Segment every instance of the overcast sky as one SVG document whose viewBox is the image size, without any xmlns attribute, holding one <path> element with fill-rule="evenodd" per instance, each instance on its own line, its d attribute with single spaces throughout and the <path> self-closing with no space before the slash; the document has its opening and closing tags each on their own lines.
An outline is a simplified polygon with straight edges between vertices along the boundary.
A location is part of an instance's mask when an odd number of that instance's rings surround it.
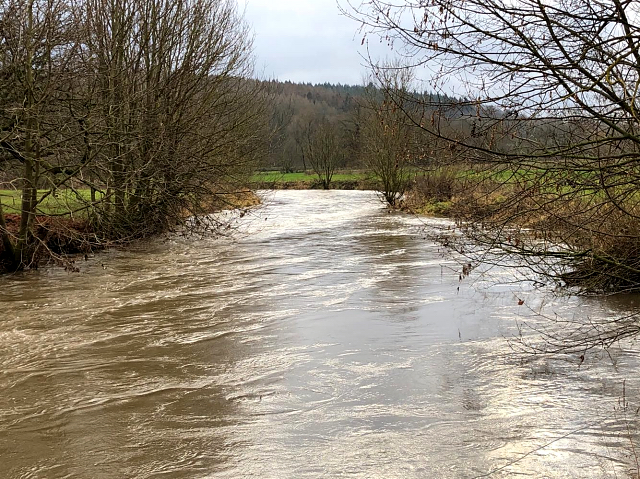
<svg viewBox="0 0 640 479">
<path fill-rule="evenodd" d="M 359 53 L 366 53 L 365 48 L 361 46 L 362 34 L 358 32 L 359 24 L 341 15 L 335 0 L 239 0 L 240 9 L 246 8 L 246 19 L 253 29 L 255 36 L 254 43 L 257 69 L 264 77 L 299 82 L 324 83 L 361 84 L 366 73 L 365 63 Z M 372 45 L 381 52 L 381 47 Z"/>
</svg>

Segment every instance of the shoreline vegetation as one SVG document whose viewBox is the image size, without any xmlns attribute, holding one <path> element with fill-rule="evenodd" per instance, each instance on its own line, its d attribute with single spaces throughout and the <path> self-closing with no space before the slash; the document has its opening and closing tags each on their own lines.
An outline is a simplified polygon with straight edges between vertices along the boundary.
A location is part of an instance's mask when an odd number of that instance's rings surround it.
<svg viewBox="0 0 640 479">
<path fill-rule="evenodd" d="M 464 194 L 469 185 L 464 171 L 458 171 L 452 168 L 443 168 L 431 172 L 418 170 L 414 171 L 411 178 L 408 182 L 408 188 L 401 201 L 394 205 L 387 205 L 395 209 L 421 215 L 440 217 L 450 217 L 454 219 L 460 212 L 460 206 L 468 200 Z M 324 185 L 312 171 L 302 172 L 284 173 L 276 171 L 267 171 L 254 174 L 251 178 L 251 189 L 256 190 L 266 189 L 277 190 L 287 190 L 324 189 Z M 343 190 L 357 190 L 382 191 L 383 187 L 382 181 L 373 174 L 362 170 L 344 170 L 335 174 L 328 189 Z M 491 203 L 498 203 L 501 199 L 501 195 L 494 195 L 493 199 L 485 198 L 484 206 L 488 208 Z"/>
<path fill-rule="evenodd" d="M 455 221 L 459 221 L 486 218 L 504 202 L 507 187 L 503 180 L 484 178 L 484 188 L 471 188 L 473 174 L 467 169 L 443 167 L 433 171 L 413 171 L 406 192 L 400 201 L 388 206 L 393 209 L 419 215 L 450 218 Z M 74 262 L 77 258 L 124 242 L 120 241 L 110 242 L 100 238 L 94 229 L 83 205 L 90 195 L 88 190 L 63 190 L 47 196 L 40 202 L 34 218 L 33 234 L 38 243 L 31 269 L 37 269 L 39 264 L 57 264 L 75 272 Z M 228 209 L 245 209 L 257 206 L 262 202 L 255 191 L 259 190 L 314 189 L 357 190 L 381 191 L 383 187 L 382 181 L 373 174 L 363 170 L 342 170 L 335 173 L 328 189 L 314 172 L 291 172 L 267 171 L 257 172 L 249 177 L 248 188 L 215 195 L 208 206 L 200 209 L 200 215 L 209 214 Z M 21 195 L 19 190 L 0 190 L 0 200 L 3 204 L 6 229 L 10 234 L 17 234 L 20 226 L 20 215 Z M 9 269 L 0 264 L 0 273 L 7 273 Z M 189 211 L 185 211 L 182 220 L 192 215 Z M 0 242 L 0 258 L 5 250 Z M 38 194 L 46 196 L 46 191 Z"/>
<path fill-rule="evenodd" d="M 10 272 L 35 268 L 52 258 L 64 263 L 67 251 L 82 252 L 171 232 L 189 216 L 199 216 L 227 205 L 226 192 L 244 191 L 259 160 L 265 157 L 271 133 L 271 84 L 255 78 L 251 30 L 234 0 L 171 1 L 135 0 L 82 2 L 31 0 L 8 0 L 0 12 L 0 127 L 0 268 Z"/>
<path fill-rule="evenodd" d="M 125 244 L 126 241 L 109 241 L 101 238 L 88 217 L 86 211 L 81 208 L 82 204 L 77 196 L 87 196 L 84 190 L 69 191 L 63 190 L 59 194 L 50 197 L 47 201 L 43 201 L 34 216 L 32 234 L 36 244 L 29 269 L 37 270 L 39 265 L 57 265 L 70 272 L 79 271 L 75 265 L 75 260 L 84 255 L 85 259 L 89 255 L 118 244 Z M 248 209 L 259 205 L 261 201 L 257 194 L 248 188 L 235 191 L 219 193 L 210 201 L 209 207 L 202 210 L 200 214 L 209 214 L 225 210 L 238 209 Z M 13 190 L 0 190 L 0 199 L 4 204 L 4 229 L 11 235 L 18 235 L 21 217 L 19 208 L 21 203 L 20 192 Z M 12 272 L 6 263 L 0 262 L 0 275 Z M 5 246 L 0 242 L 0 259 L 5 253 Z M 183 221 L 191 216 L 188 210 L 184 210 Z"/>
<path fill-rule="evenodd" d="M 446 243 L 464 254 L 478 253 L 469 261 L 500 263 L 517 259 L 534 276 L 587 293 L 640 292 L 640 137 L 637 133 L 638 64 L 622 60 L 640 57 L 639 42 L 620 43 L 615 35 L 592 41 L 593 32 L 609 32 L 612 20 L 631 33 L 640 31 L 623 4 L 603 4 L 595 15 L 587 4 L 578 9 L 588 21 L 575 26 L 576 12 L 559 9 L 552 24 L 543 5 L 520 10 L 507 3 L 485 17 L 482 1 L 463 8 L 465 15 L 450 15 L 447 1 L 420 6 L 413 25 L 396 22 L 410 4 L 387 5 L 377 0 L 343 11 L 370 33 L 416 46 L 405 59 L 370 64 L 370 73 L 361 86 L 283 82 L 256 78 L 250 28 L 233 0 L 211 0 L 163 3 L 156 0 L 81 3 L 11 0 L 0 13 L 0 73 L 5 80 L 0 89 L 0 188 L 15 190 L 0 196 L 0 267 L 10 272 L 37 267 L 40 255 L 65 256 L 57 251 L 83 250 L 145 238 L 174 230 L 186 217 L 202 215 L 224 206 L 223 192 L 265 188 L 375 189 L 391 208 L 454 218 L 459 235 Z M 446 83 L 460 73 L 471 97 L 448 96 Z M 418 80 L 416 67 L 431 61 L 442 66 L 427 84 Z M 477 84 L 465 68 L 500 79 L 494 88 Z M 468 46 L 487 44 L 498 54 L 487 56 Z M 471 43 L 455 41 L 455 30 L 475 40 Z M 534 77 L 515 75 L 524 63 Z"/>
<path fill-rule="evenodd" d="M 349 190 L 377 190 L 381 188 L 381 184 L 380 180 L 370 173 L 360 170 L 345 170 L 336 172 L 331 179 L 330 183 L 327 185 L 315 174 L 309 171 L 305 172 L 296 172 L 284 173 L 276 171 L 272 171 L 258 172 L 251 177 L 251 188 L 255 190 L 266 189 L 295 189 L 299 190 L 308 189 L 326 189 Z"/>
</svg>

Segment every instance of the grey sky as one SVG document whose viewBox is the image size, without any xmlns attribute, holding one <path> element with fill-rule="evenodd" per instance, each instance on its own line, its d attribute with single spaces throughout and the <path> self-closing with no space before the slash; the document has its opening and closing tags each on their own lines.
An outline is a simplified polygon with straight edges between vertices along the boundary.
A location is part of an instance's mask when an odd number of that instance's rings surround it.
<svg viewBox="0 0 640 479">
<path fill-rule="evenodd" d="M 364 62 L 359 53 L 367 53 L 361 45 L 362 35 L 357 32 L 359 24 L 341 15 L 335 0 L 239 0 L 240 9 L 246 7 L 246 19 L 253 29 L 255 34 L 256 69 L 267 78 L 276 78 L 283 81 L 290 80 L 295 82 L 361 84 L 366 73 Z"/>
</svg>

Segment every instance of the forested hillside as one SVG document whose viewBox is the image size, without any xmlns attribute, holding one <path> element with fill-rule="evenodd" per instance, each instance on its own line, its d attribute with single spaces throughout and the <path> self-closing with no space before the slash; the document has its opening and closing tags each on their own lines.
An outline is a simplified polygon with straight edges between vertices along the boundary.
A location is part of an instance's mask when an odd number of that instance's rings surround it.
<svg viewBox="0 0 640 479">
<path fill-rule="evenodd" d="M 360 153 L 362 149 L 361 129 L 365 120 L 363 110 L 376 108 L 380 105 L 372 105 L 372 101 L 379 103 L 384 100 L 384 93 L 370 81 L 368 85 L 347 85 L 326 83 L 320 84 L 283 82 L 275 81 L 266 82 L 273 97 L 271 123 L 273 134 L 270 143 L 268 153 L 260 164 L 260 169 L 279 170 L 285 172 L 313 170 L 309 142 L 321 123 L 334 125 L 339 137 L 338 144 L 341 150 L 340 167 L 351 168 L 366 167 Z M 421 99 L 420 108 L 424 115 L 434 110 L 423 105 L 464 105 L 465 101 L 442 95 L 426 92 L 416 96 Z M 469 114 L 474 108 L 459 106 L 455 109 L 455 116 Z"/>
<path fill-rule="evenodd" d="M 358 107 L 358 99 L 365 94 L 365 87 L 357 86 L 322 84 L 318 85 L 271 81 L 269 86 L 273 96 L 273 113 L 271 117 L 271 127 L 274 133 L 271 139 L 268 153 L 260 166 L 265 169 L 277 169 L 285 172 L 310 169 L 307 147 L 311 136 L 320 122 L 324 121 L 335 125 L 340 132 L 346 152 L 342 166 L 354 166 L 357 160 L 353 143 L 355 132 L 354 118 Z"/>
</svg>

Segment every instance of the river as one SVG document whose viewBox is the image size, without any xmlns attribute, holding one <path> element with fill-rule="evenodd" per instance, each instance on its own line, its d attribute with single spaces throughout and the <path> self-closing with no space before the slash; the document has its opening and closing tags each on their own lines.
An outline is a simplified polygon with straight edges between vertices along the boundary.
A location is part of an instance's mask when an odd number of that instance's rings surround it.
<svg viewBox="0 0 640 479">
<path fill-rule="evenodd" d="M 639 376 L 637 346 L 617 346 L 611 354 L 589 354 L 581 365 L 578 357 L 537 361 L 513 353 L 508 339 L 517 334 L 519 320 L 536 321 L 529 309 L 518 305 L 518 298 L 526 296 L 527 306 L 537 302 L 567 314 L 613 315 L 619 304 L 595 300 L 549 299 L 521 284 L 496 284 L 499 270 L 488 280 L 475 273 L 459 282 L 459 267 L 424 232 L 443 222 L 387 212 L 372 192 L 334 191 L 282 191 L 265 193 L 265 206 L 236 219 L 226 237 L 170 237 L 100 254 L 79 263 L 80 273 L 68 273 L 58 267 L 0 279 L 0 478 L 201 478 L 326 478 L 625 477 L 634 461 L 627 430 L 636 431 L 635 409 L 623 407 L 623 394 L 635 400 Z"/>
</svg>

